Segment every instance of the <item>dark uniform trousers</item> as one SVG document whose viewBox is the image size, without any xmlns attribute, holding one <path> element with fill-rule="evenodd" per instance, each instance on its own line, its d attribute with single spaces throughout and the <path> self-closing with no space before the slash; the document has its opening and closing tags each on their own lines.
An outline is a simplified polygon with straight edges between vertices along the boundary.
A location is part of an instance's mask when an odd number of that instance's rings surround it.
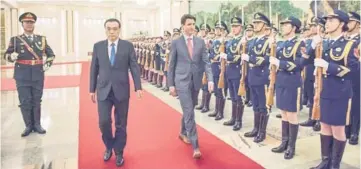
<svg viewBox="0 0 361 169">
<path fill-rule="evenodd" d="M 253 104 L 254 116 L 254 126 L 252 131 L 245 133 L 245 137 L 254 137 L 254 142 L 261 142 L 265 139 L 266 135 L 266 130 L 268 122 L 269 116 L 266 105 L 266 95 L 267 87 L 269 83 L 268 76 L 269 78 L 269 50 L 266 37 L 250 40 L 247 45 L 248 45 L 249 61 L 248 78 L 248 82 L 250 87 L 251 95 L 251 99 Z"/>
<path fill-rule="evenodd" d="M 225 100 L 222 89 L 218 88 L 218 84 L 220 77 L 221 69 L 220 71 L 221 66 L 220 61 L 220 55 L 214 52 L 219 52 L 219 48 L 222 44 L 221 41 L 217 40 L 214 40 L 212 46 L 210 49 L 210 52 L 209 57 L 212 62 L 211 67 L 213 76 L 214 88 L 214 94 L 216 98 L 215 100 L 216 102 L 215 106 L 215 110 L 214 112 L 209 114 L 208 116 L 211 117 L 216 117 L 217 120 L 219 120 L 223 118 L 224 110 Z M 226 78 L 224 78 L 225 82 L 225 87 L 226 85 Z M 226 76 L 227 75 L 223 76 L 226 77 Z"/>
<path fill-rule="evenodd" d="M 99 127 L 101 131 L 102 135 L 102 139 L 105 145 L 108 150 L 114 149 L 116 153 L 117 152 L 122 152 L 126 144 L 127 136 L 127 120 L 129 104 L 129 99 L 124 100 L 120 101 L 116 98 L 112 89 L 111 89 L 106 99 L 104 100 L 98 100 Z M 115 133 L 113 138 L 112 126 L 112 122 L 111 115 L 112 110 L 113 110 L 115 122 Z M 114 106 L 114 111 L 113 109 Z"/>
<path fill-rule="evenodd" d="M 43 93 L 43 89 L 44 81 L 42 80 L 33 81 L 29 80 L 16 80 L 16 85 L 18 93 L 18 97 L 20 102 L 19 108 L 20 106 L 21 110 L 26 127 L 32 127 L 36 125 L 40 125 L 41 109 L 41 100 Z"/>
</svg>

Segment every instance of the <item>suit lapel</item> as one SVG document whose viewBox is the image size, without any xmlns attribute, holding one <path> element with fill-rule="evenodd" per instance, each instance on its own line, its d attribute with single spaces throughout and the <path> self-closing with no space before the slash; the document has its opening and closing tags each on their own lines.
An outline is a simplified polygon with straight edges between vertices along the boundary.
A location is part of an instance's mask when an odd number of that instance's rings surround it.
<svg viewBox="0 0 361 169">
<path fill-rule="evenodd" d="M 103 52 L 101 52 L 106 54 L 104 59 L 105 59 L 109 67 L 110 66 L 111 67 L 109 55 L 108 50 L 108 41 L 107 39 L 104 43 Z"/>
</svg>

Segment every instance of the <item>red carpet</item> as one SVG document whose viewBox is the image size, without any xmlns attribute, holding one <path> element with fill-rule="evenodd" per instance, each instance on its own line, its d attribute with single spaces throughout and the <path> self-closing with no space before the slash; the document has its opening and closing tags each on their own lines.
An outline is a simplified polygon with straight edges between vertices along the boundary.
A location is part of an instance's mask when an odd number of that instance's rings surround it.
<svg viewBox="0 0 361 169">
<path fill-rule="evenodd" d="M 66 76 L 45 76 L 44 87 L 45 89 L 54 88 L 58 88 L 75 87 L 79 86 L 80 80 L 80 75 L 70 75 Z M 1 91 L 11 91 L 16 90 L 16 86 L 15 81 L 14 79 L 6 78 L 1 78 Z"/>
<path fill-rule="evenodd" d="M 164 103 L 149 93 L 145 92 L 143 98 L 139 101 L 133 92 L 131 96 L 128 120 L 128 138 L 124 156 L 125 162 L 122 168 L 131 169 L 193 169 L 197 168 L 204 169 L 259 169 L 264 168 L 258 164 L 220 140 L 215 136 L 198 126 L 198 131 L 200 147 L 203 157 L 199 160 L 192 159 L 192 150 L 191 145 L 186 145 L 178 139 L 178 135 L 180 128 L 180 124 L 181 114 Z M 101 139 L 101 134 L 98 125 L 98 116 L 96 104 L 92 103 L 89 97 L 88 89 L 89 73 L 88 63 L 83 63 L 80 87 L 79 143 L 78 169 L 107 169 L 116 168 L 114 154 L 110 161 L 106 162 L 102 161 L 104 149 L 104 146 Z"/>
</svg>

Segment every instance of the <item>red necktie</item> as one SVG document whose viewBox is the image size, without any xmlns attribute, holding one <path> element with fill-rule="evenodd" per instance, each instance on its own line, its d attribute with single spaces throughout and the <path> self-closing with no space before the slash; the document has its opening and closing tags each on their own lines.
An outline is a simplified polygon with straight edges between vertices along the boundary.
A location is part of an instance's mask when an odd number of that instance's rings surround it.
<svg viewBox="0 0 361 169">
<path fill-rule="evenodd" d="M 187 41 L 187 45 L 189 54 L 192 59 L 192 38 L 188 38 Z"/>
</svg>

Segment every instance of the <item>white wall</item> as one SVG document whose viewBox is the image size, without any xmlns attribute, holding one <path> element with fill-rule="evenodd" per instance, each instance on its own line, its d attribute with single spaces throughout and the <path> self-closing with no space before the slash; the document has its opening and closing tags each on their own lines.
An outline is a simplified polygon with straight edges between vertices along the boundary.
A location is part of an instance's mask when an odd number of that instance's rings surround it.
<svg viewBox="0 0 361 169">
<path fill-rule="evenodd" d="M 103 24 L 106 19 L 110 17 L 120 19 L 122 24 L 121 33 L 121 38 L 126 39 L 131 38 L 133 33 L 141 30 L 148 31 L 149 36 L 163 36 L 164 29 L 172 32 L 173 28 L 180 28 L 180 17 L 188 11 L 187 1 L 173 5 L 170 0 L 165 0 L 152 8 L 139 8 L 117 5 L 92 6 L 64 3 L 27 3 L 31 1 L 24 3 L 12 3 L 12 0 L 6 0 L 1 2 L 2 6 L 6 11 L 6 40 L 13 36 L 23 33 L 20 21 L 18 23 L 18 17 L 24 12 L 32 12 L 36 14 L 38 18 L 35 27 L 35 33 L 43 35 L 47 37 L 48 42 L 53 49 L 57 57 L 67 56 L 80 57 L 86 57 L 88 52 L 92 51 L 93 44 L 98 41 L 106 38 Z M 5 4 L 11 4 L 11 6 Z"/>
</svg>

